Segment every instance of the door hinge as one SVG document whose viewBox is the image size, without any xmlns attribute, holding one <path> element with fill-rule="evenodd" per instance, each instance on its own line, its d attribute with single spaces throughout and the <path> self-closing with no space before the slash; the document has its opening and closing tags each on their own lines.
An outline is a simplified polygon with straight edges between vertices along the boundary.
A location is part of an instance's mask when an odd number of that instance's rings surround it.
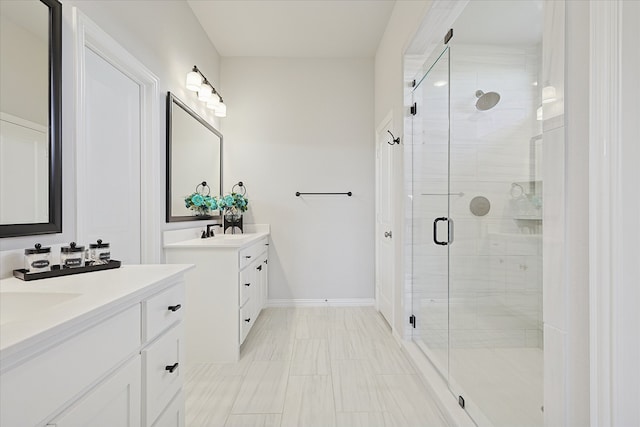
<svg viewBox="0 0 640 427">
<path fill-rule="evenodd" d="M 414 117 L 417 113 L 417 103 L 415 103 L 411 106 L 410 111 L 411 115 L 414 115 Z"/>
<path fill-rule="evenodd" d="M 449 29 L 449 30 L 446 34 L 444 38 L 444 43 L 446 46 L 453 36 L 453 29 Z"/>
<path fill-rule="evenodd" d="M 414 80 L 416 79 L 412 80 L 411 85 L 411 87 L 415 87 L 416 85 L 416 80 Z"/>
<path fill-rule="evenodd" d="M 414 327 L 412 328 L 416 328 L 416 319 L 415 315 L 411 315 L 409 318 L 409 323 Z"/>
</svg>

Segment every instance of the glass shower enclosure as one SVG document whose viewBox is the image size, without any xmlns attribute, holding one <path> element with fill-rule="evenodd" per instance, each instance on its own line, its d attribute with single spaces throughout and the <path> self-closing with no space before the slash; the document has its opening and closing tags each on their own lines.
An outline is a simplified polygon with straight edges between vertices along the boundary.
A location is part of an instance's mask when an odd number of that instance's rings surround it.
<svg viewBox="0 0 640 427">
<path fill-rule="evenodd" d="M 491 34 L 460 30 L 454 25 L 454 38 L 431 55 L 417 79 L 412 94 L 412 220 L 412 308 L 415 318 L 412 338 L 447 382 L 454 397 L 479 425 L 508 426 L 543 426 L 542 274 L 542 177 L 540 173 L 542 84 L 538 84 L 541 67 L 541 34 L 533 30 L 521 38 L 508 37 L 496 26 Z M 490 13 L 491 2 L 471 2 L 455 23 L 461 25 Z M 530 3 L 534 11 L 539 1 L 509 3 Z"/>
</svg>

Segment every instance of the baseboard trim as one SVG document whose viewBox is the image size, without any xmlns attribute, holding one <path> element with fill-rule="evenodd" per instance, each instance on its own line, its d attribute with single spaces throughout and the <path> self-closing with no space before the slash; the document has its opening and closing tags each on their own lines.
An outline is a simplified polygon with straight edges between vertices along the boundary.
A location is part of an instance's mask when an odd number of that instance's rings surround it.
<svg viewBox="0 0 640 427">
<path fill-rule="evenodd" d="M 314 307 L 329 306 L 333 307 L 344 306 L 375 306 L 375 299 L 371 298 L 354 298 L 352 299 L 269 299 L 266 304 L 267 307 Z"/>
</svg>

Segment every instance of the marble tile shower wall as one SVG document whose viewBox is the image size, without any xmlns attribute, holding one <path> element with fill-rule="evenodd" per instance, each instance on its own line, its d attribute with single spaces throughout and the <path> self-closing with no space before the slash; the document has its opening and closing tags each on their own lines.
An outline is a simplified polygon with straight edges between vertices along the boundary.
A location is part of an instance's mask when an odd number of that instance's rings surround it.
<svg viewBox="0 0 640 427">
<path fill-rule="evenodd" d="M 533 85 L 538 79 L 540 64 L 540 47 L 457 45 L 451 48 L 451 146 L 447 147 L 446 138 L 432 134 L 446 118 L 446 112 L 427 115 L 413 122 L 412 171 L 407 188 L 412 188 L 413 209 L 410 228 L 412 243 L 406 252 L 413 255 L 412 272 L 405 295 L 412 294 L 414 308 L 424 320 L 429 347 L 446 347 L 449 328 L 450 347 L 542 347 L 542 251 L 541 222 L 537 219 L 521 219 L 515 203 L 519 190 L 512 192 L 512 183 L 520 183 L 527 193 L 532 170 L 530 151 L 532 138 L 540 133 L 540 122 L 535 119 L 537 107 L 541 104 L 539 87 Z M 434 245 L 432 239 L 433 219 L 443 216 L 454 218 L 455 241 L 449 248 L 450 256 L 448 266 L 446 247 Z M 497 91 L 502 97 L 496 108 L 479 112 L 475 107 L 475 90 Z M 492 204 L 487 216 L 475 216 L 469 211 L 470 200 L 477 196 L 485 196 Z M 420 194 L 447 192 L 447 156 L 450 156 L 450 193 L 461 193 L 451 197 L 448 216 L 446 201 Z"/>
</svg>

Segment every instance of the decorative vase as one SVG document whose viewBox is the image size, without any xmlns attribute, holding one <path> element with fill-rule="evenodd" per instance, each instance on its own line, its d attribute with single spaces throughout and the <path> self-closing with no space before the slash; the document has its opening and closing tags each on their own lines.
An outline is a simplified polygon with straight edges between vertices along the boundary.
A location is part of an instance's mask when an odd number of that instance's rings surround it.
<svg viewBox="0 0 640 427">
<path fill-rule="evenodd" d="M 198 217 L 205 216 L 209 216 L 210 214 L 209 210 L 210 209 L 206 208 L 198 207 L 200 208 L 193 209 L 194 215 Z"/>
<path fill-rule="evenodd" d="M 237 227 L 240 231 L 240 233 L 243 233 L 243 218 L 242 216 L 235 207 L 225 209 L 225 212 L 223 216 L 224 222 L 223 233 L 226 233 L 227 228 L 231 228 L 231 234 L 235 234 L 235 230 Z"/>
</svg>

